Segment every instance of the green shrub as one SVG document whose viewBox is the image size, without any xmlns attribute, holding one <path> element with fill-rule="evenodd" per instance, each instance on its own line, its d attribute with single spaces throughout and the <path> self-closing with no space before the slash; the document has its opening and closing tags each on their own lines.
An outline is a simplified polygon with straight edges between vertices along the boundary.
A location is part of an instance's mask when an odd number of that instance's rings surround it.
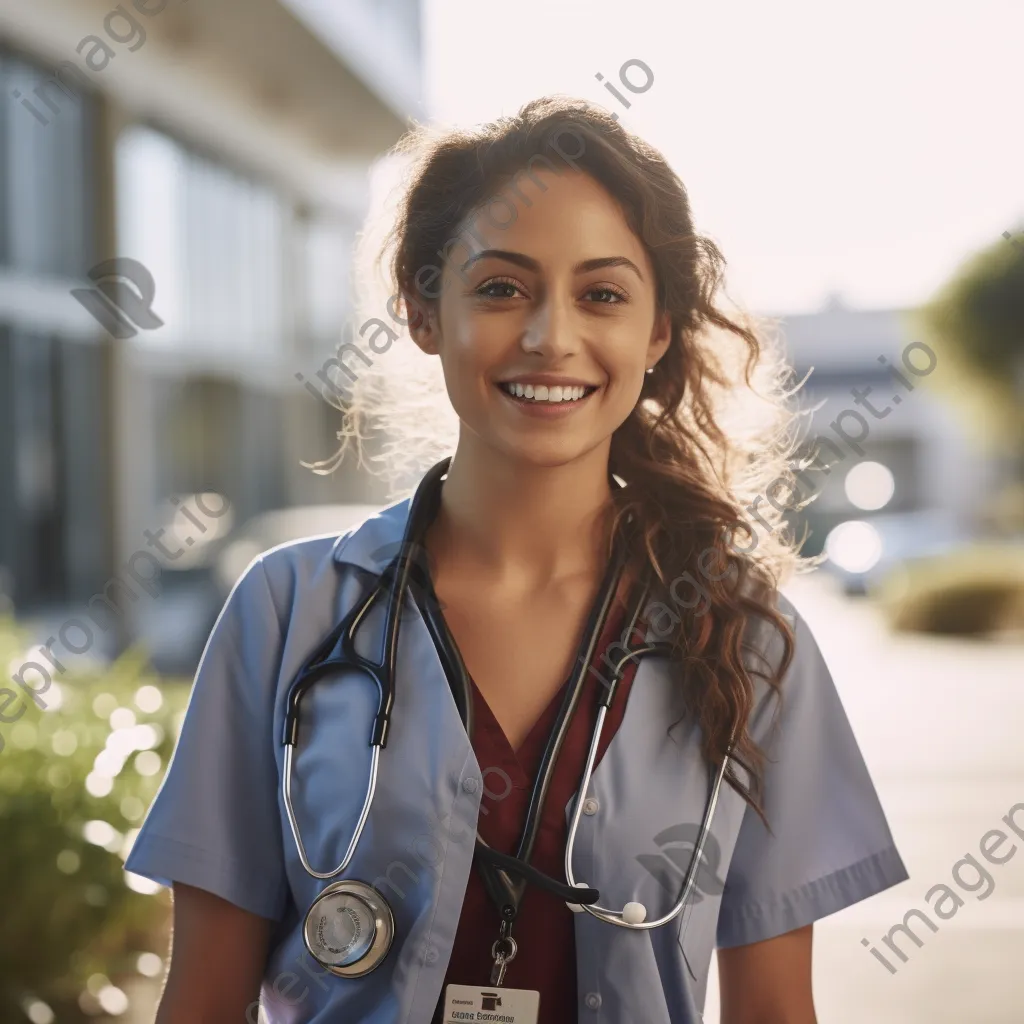
<svg viewBox="0 0 1024 1024">
<path fill-rule="evenodd" d="M 61 1023 L 91 1020 L 123 999 L 116 988 L 138 974 L 140 953 L 165 954 L 170 902 L 129 888 L 122 861 L 160 782 L 176 739 L 190 687 L 160 680 L 149 672 L 139 652 L 129 651 L 103 672 L 75 673 L 72 665 L 43 696 L 50 705 L 45 712 L 32 702 L 15 724 L 0 724 L 6 744 L 0 754 L 0 875 L 6 884 L 0 915 L 0 1021 L 26 1020 L 25 1007 L 32 999 L 44 1002 Z M 0 663 L 11 671 L 29 657 L 11 622 L 0 619 Z M 16 714 L 19 705 L 11 705 L 6 714 Z"/>
<path fill-rule="evenodd" d="M 1017 547 L 988 547 L 978 546 L 939 556 L 916 560 L 899 567 L 887 575 L 876 592 L 893 629 L 963 636 L 982 636 L 1004 631 L 1024 631 L 1024 549 Z"/>
</svg>

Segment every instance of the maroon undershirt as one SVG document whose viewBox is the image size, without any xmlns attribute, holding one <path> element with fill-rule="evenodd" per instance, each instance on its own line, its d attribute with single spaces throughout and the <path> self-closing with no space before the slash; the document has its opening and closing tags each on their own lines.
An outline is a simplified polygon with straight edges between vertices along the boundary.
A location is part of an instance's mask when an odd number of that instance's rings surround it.
<svg viewBox="0 0 1024 1024">
<path fill-rule="evenodd" d="M 524 825 L 529 794 L 568 685 L 567 679 L 515 752 L 476 685 L 472 684 L 474 723 L 472 746 L 484 776 L 485 790 L 478 821 L 479 834 L 493 848 L 513 856 Z M 556 896 L 528 882 L 511 932 L 518 944 L 517 957 L 507 967 L 502 986 L 540 991 L 539 1024 L 564 1024 L 577 1019 L 577 984 L 573 912 Z M 564 882 L 564 853 L 568 831 L 564 810 L 578 791 L 595 723 L 602 682 L 588 671 L 582 693 L 559 756 L 548 791 L 530 863 L 549 876 Z M 489 951 L 498 936 L 501 915 L 484 887 L 479 868 L 474 860 L 444 984 L 488 985 L 493 961 Z M 606 718 L 596 757 L 595 769 L 620 725 L 637 665 L 633 660 L 627 665 Z M 609 672 L 602 655 L 610 644 L 621 640 L 627 611 L 617 601 L 600 639 L 594 665 L 605 679 Z M 486 771 L 488 766 L 500 769 L 511 779 L 512 789 L 501 799 L 507 785 L 499 773 Z M 642 642 L 645 630 L 641 622 L 634 632 L 633 643 Z M 441 1021 L 445 987 L 433 1021 Z"/>
</svg>

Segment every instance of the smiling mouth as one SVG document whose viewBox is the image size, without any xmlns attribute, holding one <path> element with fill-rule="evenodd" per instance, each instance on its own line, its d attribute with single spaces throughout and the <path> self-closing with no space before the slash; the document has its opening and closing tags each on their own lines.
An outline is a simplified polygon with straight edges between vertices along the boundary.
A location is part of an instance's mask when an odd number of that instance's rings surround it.
<svg viewBox="0 0 1024 1024">
<path fill-rule="evenodd" d="M 502 383 L 496 385 L 510 397 L 538 404 L 547 404 L 556 405 L 562 403 L 573 403 L 581 401 L 599 389 L 595 386 L 571 386 L 567 387 Z"/>
</svg>

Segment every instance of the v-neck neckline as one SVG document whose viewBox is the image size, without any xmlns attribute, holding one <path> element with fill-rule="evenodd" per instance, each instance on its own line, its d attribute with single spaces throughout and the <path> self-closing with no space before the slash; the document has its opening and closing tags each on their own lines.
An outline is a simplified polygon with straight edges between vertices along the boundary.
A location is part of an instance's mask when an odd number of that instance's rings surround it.
<svg viewBox="0 0 1024 1024">
<path fill-rule="evenodd" d="M 537 746 L 541 741 L 537 735 L 542 732 L 544 746 L 572 678 L 570 673 L 549 701 L 524 737 L 518 748 L 514 748 L 483 693 L 470 675 L 469 678 L 474 701 L 478 709 L 484 710 L 484 715 L 475 714 L 475 728 L 486 726 L 493 737 L 499 739 L 506 761 L 516 768 L 519 776 L 515 785 L 528 786 L 532 780 L 534 762 L 539 762 L 543 750 L 537 751 Z"/>
<path fill-rule="evenodd" d="M 473 707 L 485 710 L 484 717 L 474 711 L 474 732 L 484 725 L 498 742 L 506 767 L 515 773 L 514 788 L 529 789 L 543 758 L 544 751 L 560 706 L 573 679 L 572 670 L 552 697 L 523 739 L 518 749 L 514 748 L 482 692 L 467 669 L 466 673 Z M 598 641 L 599 648 L 604 646 L 606 635 L 612 639 L 626 617 L 626 607 L 616 598 Z M 427 572 L 424 580 L 429 598 L 439 605 L 431 574 Z M 455 640 L 445 621 L 444 628 L 453 647 L 458 648 Z M 537 732 L 544 729 L 544 745 L 538 745 Z M 581 695 L 584 699 L 590 689 L 585 678 Z M 579 714 L 586 700 L 581 699 L 574 714 Z M 528 765 L 524 765 L 522 757 L 527 754 Z M 475 747 L 475 736 L 470 736 L 470 741 Z"/>
</svg>

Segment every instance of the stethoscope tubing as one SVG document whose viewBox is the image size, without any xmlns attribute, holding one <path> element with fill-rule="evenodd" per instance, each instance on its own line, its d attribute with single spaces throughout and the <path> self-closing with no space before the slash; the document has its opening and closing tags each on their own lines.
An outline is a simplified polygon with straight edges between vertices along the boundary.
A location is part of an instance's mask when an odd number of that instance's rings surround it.
<svg viewBox="0 0 1024 1024">
<path fill-rule="evenodd" d="M 680 895 L 671 911 L 656 920 L 637 922 L 628 922 L 623 919 L 623 911 L 616 911 L 595 904 L 577 903 L 583 910 L 606 923 L 635 930 L 648 930 L 663 926 L 675 919 L 685 906 L 695 882 L 729 759 L 727 753 L 717 770 L 710 798 L 706 805 L 698 837 Z M 577 795 L 565 849 L 565 874 L 570 886 L 577 887 L 572 866 L 572 860 L 576 837 L 586 793 L 590 783 L 608 708 L 602 704 L 599 710 L 594 733 L 590 746 L 580 788 Z"/>
<path fill-rule="evenodd" d="M 288 690 L 283 740 L 282 798 L 302 866 L 313 878 L 330 879 L 345 871 L 354 855 L 368 819 L 375 795 L 381 749 L 387 744 L 394 694 L 400 611 L 408 589 L 416 536 L 428 494 L 450 465 L 448 458 L 429 471 L 410 507 L 408 527 L 400 551 L 380 577 L 363 603 L 347 614 L 310 656 Z M 333 871 L 319 872 L 310 865 L 301 837 L 292 797 L 294 754 L 298 740 L 299 700 L 314 681 L 331 668 L 362 670 L 374 680 L 378 690 L 378 707 L 370 742 L 372 752 L 367 788 L 359 818 L 341 863 Z M 619 549 L 614 570 L 606 579 L 582 668 L 567 693 L 531 793 L 526 823 L 515 857 L 498 853 L 477 836 L 477 852 L 491 872 L 484 872 L 490 890 L 499 883 L 508 901 L 517 906 L 525 881 L 534 881 L 608 924 L 640 930 L 657 928 L 673 920 L 683 909 L 695 882 L 732 748 L 731 743 L 716 774 L 681 894 L 671 912 L 653 921 L 632 922 L 623 920 L 623 913 L 597 905 L 598 891 L 574 880 L 572 858 L 585 795 L 591 782 L 605 719 L 625 663 L 645 654 L 667 654 L 671 649 L 667 643 L 648 643 L 625 651 L 600 702 L 581 784 L 578 791 L 565 850 L 566 886 L 529 865 L 539 817 L 555 762 L 583 688 L 583 682 L 623 571 L 624 553 Z M 388 594 L 380 662 L 374 663 L 356 652 L 354 638 L 358 628 L 386 587 Z M 457 652 L 446 652 L 463 686 L 457 699 L 468 730 L 472 709 L 466 673 Z M 424 616 L 434 640 L 449 646 L 446 625 Z M 631 636 L 651 586 L 646 583 L 625 636 Z M 339 657 L 330 656 L 341 640 Z M 509 876 L 517 876 L 524 881 L 515 885 Z"/>
<path fill-rule="evenodd" d="M 285 749 L 282 777 L 282 796 L 290 826 L 303 867 L 311 875 L 319 879 L 333 878 L 345 870 L 353 856 L 369 815 L 375 793 L 381 748 L 386 747 L 393 707 L 399 621 L 401 606 L 408 588 L 408 578 L 413 564 L 406 537 L 400 552 L 381 576 L 362 605 L 350 612 L 316 649 L 299 672 L 288 693 L 283 741 Z M 331 872 L 318 872 L 310 864 L 303 845 L 291 795 L 294 750 L 298 740 L 299 703 L 304 693 L 321 674 L 331 667 L 355 668 L 369 674 L 378 688 L 378 708 L 370 740 L 372 753 L 369 778 L 360 817 L 341 864 Z M 355 633 L 386 587 L 388 592 L 383 645 L 380 662 L 374 663 L 355 650 Z M 409 523 L 416 522 L 424 503 L 424 490 L 422 486 L 410 504 Z M 442 462 L 427 474 L 432 482 L 440 478 L 448 463 Z M 330 658 L 340 634 L 340 657 Z"/>
<path fill-rule="evenodd" d="M 284 753 L 283 792 L 285 807 L 302 866 L 312 876 L 319 879 L 330 879 L 345 871 L 354 854 L 366 823 L 374 799 L 381 747 L 378 743 L 372 746 L 370 775 L 365 798 L 358 822 L 342 862 L 331 872 L 319 872 L 311 867 L 302 843 L 291 797 L 292 761 L 294 748 L 292 744 L 287 744 Z"/>
<path fill-rule="evenodd" d="M 319 879 L 333 878 L 346 869 L 356 850 L 371 809 L 375 793 L 381 749 L 386 740 L 386 730 L 379 727 L 381 716 L 388 713 L 389 707 L 386 697 L 391 688 L 378 671 L 378 667 L 355 652 L 352 637 L 359 624 L 382 592 L 383 586 L 379 583 L 358 609 L 344 620 L 341 640 L 343 661 L 367 673 L 376 683 L 378 690 L 378 711 L 371 742 L 371 761 L 368 784 L 360 816 L 342 862 L 333 871 L 319 872 L 310 865 L 302 842 L 291 793 L 294 753 L 298 735 L 298 700 L 317 675 L 335 664 L 336 659 L 317 660 L 307 665 L 295 682 L 289 696 L 289 714 L 285 729 L 284 762 L 282 777 L 282 796 L 291 829 L 302 865 L 310 875 Z"/>
</svg>

